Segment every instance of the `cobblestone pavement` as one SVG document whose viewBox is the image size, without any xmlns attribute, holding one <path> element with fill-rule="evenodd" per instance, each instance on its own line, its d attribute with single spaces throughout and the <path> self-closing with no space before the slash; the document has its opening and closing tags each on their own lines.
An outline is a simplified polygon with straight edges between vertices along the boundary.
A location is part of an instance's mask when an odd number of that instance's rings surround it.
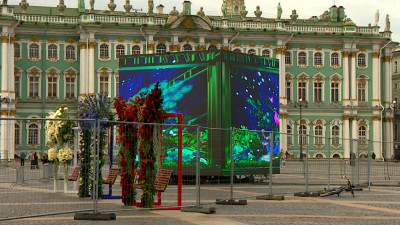
<svg viewBox="0 0 400 225">
<path fill-rule="evenodd" d="M 112 211 L 116 213 L 117 221 L 74 221 L 74 213 L 0 221 L 0 224 L 19 224 L 23 225 L 40 224 L 54 224 L 58 225 L 71 224 L 122 224 L 175 224 L 219 224 L 350 224 L 400 224 L 400 187 L 394 186 L 371 186 L 370 190 L 364 187 L 362 191 L 356 191 L 354 199 L 349 192 L 344 192 L 340 196 L 318 197 L 296 197 L 292 194 L 299 192 L 304 192 L 306 188 L 303 174 L 278 174 L 273 176 L 272 193 L 286 196 L 284 201 L 278 201 L 256 200 L 256 196 L 264 195 L 269 192 L 268 182 L 242 183 L 234 183 L 233 188 L 233 198 L 247 200 L 248 205 L 216 205 L 214 200 L 231 198 L 231 190 L 229 184 L 207 184 L 201 185 L 201 203 L 203 207 L 216 207 L 216 214 L 209 214 L 191 213 L 174 210 L 162 210 L 142 211 L 135 207 L 124 207 L 120 200 L 99 200 L 99 211 Z M 15 217 L 94 209 L 92 199 L 81 199 L 72 193 L 54 192 L 52 179 L 41 179 L 42 170 L 30 171 L 30 179 L 26 179 L 23 184 L 15 184 L 16 169 L 11 166 L 6 168 L 0 166 L 0 218 Z M 184 185 L 182 195 L 182 206 L 196 205 L 196 187 L 192 185 Z M 177 198 L 177 189 L 176 185 L 170 185 L 162 196 L 162 205 L 176 206 Z M 315 192 L 327 188 L 325 177 L 317 174 L 312 179 L 308 187 L 308 192 Z M 345 180 L 336 176 L 331 183 L 331 188 L 346 184 Z M 376 174 L 382 184 L 395 184 L 393 180 L 385 180 L 381 174 Z M 118 180 L 113 187 L 114 195 L 121 195 Z M 61 182 L 58 189 L 63 189 Z M 322 182 L 314 182 L 318 178 Z"/>
</svg>

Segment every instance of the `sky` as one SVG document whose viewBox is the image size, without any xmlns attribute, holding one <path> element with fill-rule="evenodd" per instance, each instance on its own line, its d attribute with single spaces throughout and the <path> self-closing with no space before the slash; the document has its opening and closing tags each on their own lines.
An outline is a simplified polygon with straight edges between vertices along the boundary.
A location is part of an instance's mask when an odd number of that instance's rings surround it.
<svg viewBox="0 0 400 225">
<path fill-rule="evenodd" d="M 284 19 L 289 17 L 293 9 L 296 9 L 299 19 L 307 19 L 313 16 L 318 16 L 334 4 L 344 7 L 347 17 L 352 19 L 358 26 L 367 26 L 370 22 L 373 26 L 376 10 L 379 9 L 380 15 L 378 24 L 381 28 L 379 29 L 383 31 L 385 24 L 385 20 L 386 14 L 389 14 L 393 41 L 400 42 L 400 9 L 400 0 L 363 0 L 359 1 L 355 0 L 269 0 L 245 0 L 246 9 L 249 11 L 248 16 L 254 16 L 254 10 L 258 4 L 263 12 L 262 17 L 272 18 L 276 18 L 276 8 L 279 1 L 283 10 L 282 17 Z M 192 13 L 196 14 L 200 7 L 204 7 L 204 11 L 206 15 L 221 15 L 220 9 L 223 0 L 190 0 L 192 3 Z M 164 13 L 169 13 L 174 5 L 178 11 L 182 11 L 182 4 L 183 0 L 153 0 L 155 6 L 160 4 L 164 5 Z M 41 6 L 56 6 L 59 0 L 26 0 L 30 5 Z M 135 9 L 147 11 L 147 0 L 131 0 L 130 3 Z M 95 9 L 102 10 L 108 10 L 107 4 L 111 2 L 108 0 L 95 0 Z M 76 8 L 78 0 L 64 0 L 64 4 L 70 8 Z M 118 11 L 123 11 L 123 6 L 126 0 L 114 0 Z M 8 0 L 8 4 L 13 5 L 19 4 L 20 0 Z M 89 8 L 89 0 L 85 0 L 86 8 Z"/>
</svg>

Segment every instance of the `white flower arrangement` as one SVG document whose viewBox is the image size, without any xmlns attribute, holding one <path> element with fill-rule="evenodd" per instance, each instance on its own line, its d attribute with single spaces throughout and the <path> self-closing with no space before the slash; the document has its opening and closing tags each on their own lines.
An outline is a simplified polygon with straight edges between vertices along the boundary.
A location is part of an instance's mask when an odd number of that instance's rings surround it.
<svg viewBox="0 0 400 225">
<path fill-rule="evenodd" d="M 67 147 L 65 148 L 63 148 L 59 150 L 57 157 L 59 161 L 59 162 L 63 163 L 67 163 L 71 161 L 73 157 L 73 153 L 71 148 Z"/>
<path fill-rule="evenodd" d="M 56 159 L 57 161 L 57 153 L 58 155 L 57 150 L 56 148 L 50 148 L 48 151 L 48 157 L 49 161 L 54 162 Z"/>
<path fill-rule="evenodd" d="M 65 121 L 57 120 L 47 120 L 45 124 L 45 132 L 48 145 L 49 144 L 57 144 L 58 142 L 59 131 L 65 123 Z M 45 118 L 52 119 L 58 119 L 65 118 L 65 114 L 68 110 L 68 109 L 65 105 L 61 105 L 55 112 L 53 111 L 49 111 L 49 115 Z"/>
</svg>

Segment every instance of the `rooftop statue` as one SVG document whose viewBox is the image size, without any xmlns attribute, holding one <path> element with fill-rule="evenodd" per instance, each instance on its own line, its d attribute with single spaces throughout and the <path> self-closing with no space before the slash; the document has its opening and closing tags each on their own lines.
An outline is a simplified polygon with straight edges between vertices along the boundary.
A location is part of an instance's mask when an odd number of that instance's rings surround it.
<svg viewBox="0 0 400 225">
<path fill-rule="evenodd" d="M 278 20 L 281 19 L 282 13 L 282 9 L 279 1 L 277 8 L 277 18 Z"/>
<path fill-rule="evenodd" d="M 91 0 L 89 1 L 90 7 L 90 11 L 93 11 L 94 9 L 94 4 L 95 0 Z"/>
<path fill-rule="evenodd" d="M 7 5 L 7 0 L 2 0 L 2 5 Z"/>
<path fill-rule="evenodd" d="M 387 14 L 386 16 L 385 27 L 384 31 L 387 32 L 391 31 L 390 30 L 390 26 L 389 15 Z"/>
<path fill-rule="evenodd" d="M 261 17 L 262 13 L 261 9 L 260 11 L 260 6 L 256 6 L 256 11 L 254 11 L 255 16 L 259 19 Z"/>
<path fill-rule="evenodd" d="M 148 14 L 152 14 L 153 12 L 154 5 L 153 0 L 149 0 L 148 3 Z"/>
<path fill-rule="evenodd" d="M 244 5 L 240 13 L 243 20 L 244 19 L 245 19 L 248 13 L 248 11 L 247 11 L 245 6 Z"/>
<path fill-rule="evenodd" d="M 292 14 L 290 16 L 291 20 L 295 21 L 296 19 L 297 21 L 298 16 L 296 10 L 294 10 L 296 9 L 292 10 Z"/>
<path fill-rule="evenodd" d="M 205 15 L 204 10 L 203 12 L 203 7 L 200 7 L 200 9 L 197 13 L 197 16 L 204 17 Z"/>
<path fill-rule="evenodd" d="M 224 0 L 222 6 L 221 7 L 221 11 L 223 15 L 224 19 L 227 15 L 227 4 L 226 0 Z"/>
<path fill-rule="evenodd" d="M 374 26 L 377 26 L 379 21 L 379 17 L 381 15 L 379 13 L 379 9 L 377 9 L 375 15 Z"/>
<path fill-rule="evenodd" d="M 179 13 L 176 9 L 175 5 L 174 7 L 173 5 L 173 10 L 170 11 L 169 16 L 167 20 L 167 25 L 173 24 L 172 23 L 176 20 L 177 20 Z"/>
</svg>

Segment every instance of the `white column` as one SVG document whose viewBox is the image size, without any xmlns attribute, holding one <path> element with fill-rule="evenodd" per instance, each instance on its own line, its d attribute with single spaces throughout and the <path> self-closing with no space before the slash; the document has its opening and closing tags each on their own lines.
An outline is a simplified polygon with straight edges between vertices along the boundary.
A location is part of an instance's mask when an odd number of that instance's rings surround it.
<svg viewBox="0 0 400 225">
<path fill-rule="evenodd" d="M 390 159 L 392 156 L 394 152 L 393 151 L 393 143 L 392 134 L 393 132 L 392 123 L 393 125 L 392 120 L 391 118 L 386 118 L 384 122 L 385 126 L 385 134 L 384 139 L 385 145 L 384 143 L 385 149 L 385 159 Z"/>
<path fill-rule="evenodd" d="M 380 86 L 380 82 L 379 75 L 380 77 L 379 64 L 379 52 L 373 52 L 373 66 L 372 71 L 373 69 L 372 76 L 373 74 L 372 81 L 372 89 L 373 87 L 372 94 L 372 106 L 375 107 L 379 106 L 380 100 L 380 92 L 379 94 Z"/>
<path fill-rule="evenodd" d="M 344 148 L 343 158 L 350 158 L 350 129 L 349 116 L 343 116 L 343 150 Z"/>
<path fill-rule="evenodd" d="M 88 52 L 89 50 L 88 67 L 88 75 L 89 77 L 88 82 L 89 82 L 87 86 L 88 86 L 88 94 L 90 95 L 94 95 L 95 93 L 95 70 L 94 65 L 95 67 L 95 62 L 94 47 L 96 46 L 96 42 L 94 41 L 90 41 L 89 43 L 89 47 Z"/>
<path fill-rule="evenodd" d="M 1 36 L 1 48 L 2 52 L 1 57 L 1 80 L 2 84 L 1 85 L 1 98 L 8 97 L 9 95 L 9 90 L 8 92 L 9 87 L 8 78 L 9 78 L 8 63 L 8 56 L 9 58 L 8 51 L 8 34 Z M 1 143 L 0 144 L 0 149 L 1 159 L 7 159 L 6 152 L 8 150 L 8 146 L 9 142 L 8 139 L 8 135 L 7 135 L 9 131 L 7 125 L 8 127 L 8 121 L 6 120 L 2 120 L 1 122 L 0 139 Z M 8 106 L 8 104 L 2 101 L 1 106 L 1 118 L 7 118 Z"/>
<path fill-rule="evenodd" d="M 286 73 L 284 55 L 284 50 L 281 48 L 277 48 L 276 51 L 276 58 L 279 59 L 279 96 L 280 96 L 279 100 L 280 104 L 285 105 L 287 104 L 287 99 L 285 87 L 286 79 L 285 80 Z"/>
<path fill-rule="evenodd" d="M 344 52 L 343 53 L 343 83 L 342 87 L 343 91 L 343 96 L 342 105 L 345 106 L 350 105 L 350 99 L 349 92 L 350 88 L 349 83 L 349 53 L 350 52 L 346 51 Z"/>
<path fill-rule="evenodd" d="M 280 140 L 280 149 L 283 149 L 283 152 L 286 152 L 287 150 L 287 119 L 288 115 L 285 113 L 281 113 L 280 116 L 279 124 Z"/>
<path fill-rule="evenodd" d="M 8 113 L 7 111 L 8 118 L 15 118 L 15 88 L 14 81 L 15 83 L 14 66 L 15 68 L 14 61 L 14 37 L 10 37 L 8 46 L 9 50 L 8 65 L 9 73 L 8 71 L 9 77 L 9 88 L 8 86 L 9 92 L 10 102 L 8 106 Z M 15 120 L 9 120 L 8 122 L 7 120 L 8 126 L 8 130 L 7 135 L 8 143 L 9 159 L 14 159 L 15 151 L 15 140 L 14 142 L 15 136 L 14 137 L 15 131 Z"/>
<path fill-rule="evenodd" d="M 79 88 L 80 97 L 81 97 L 85 96 L 88 92 L 87 90 L 88 86 L 87 81 L 87 68 L 88 54 L 87 56 L 88 51 L 87 50 L 88 44 L 86 40 L 82 40 L 79 44 L 80 52 L 80 65 L 79 80 L 80 90 Z"/>
<path fill-rule="evenodd" d="M 373 122 L 372 126 L 373 132 L 373 141 L 372 145 L 373 149 L 372 149 L 378 159 L 382 157 L 381 145 L 382 147 L 381 138 L 381 120 L 380 115 L 378 115 L 372 117 Z M 372 152 L 371 153 L 372 155 Z"/>
<path fill-rule="evenodd" d="M 392 86 L 391 63 L 392 56 L 391 55 L 387 55 L 385 56 L 384 57 L 384 75 L 383 73 L 384 81 L 384 102 L 385 108 L 389 108 L 390 107 L 392 102 L 391 95 Z M 392 116 L 393 118 L 392 112 L 387 112 L 385 113 L 384 124 L 385 134 L 383 140 L 384 138 L 385 154 L 385 158 L 390 159 L 393 154 L 393 131 L 392 127 L 393 121 Z"/>
<path fill-rule="evenodd" d="M 357 52 L 351 52 L 351 75 L 350 73 L 351 81 L 351 85 L 350 83 L 351 91 L 351 99 L 353 103 L 353 106 L 357 106 L 358 105 L 357 98 L 357 90 L 356 75 L 357 77 L 356 70 L 356 58 Z"/>
</svg>

